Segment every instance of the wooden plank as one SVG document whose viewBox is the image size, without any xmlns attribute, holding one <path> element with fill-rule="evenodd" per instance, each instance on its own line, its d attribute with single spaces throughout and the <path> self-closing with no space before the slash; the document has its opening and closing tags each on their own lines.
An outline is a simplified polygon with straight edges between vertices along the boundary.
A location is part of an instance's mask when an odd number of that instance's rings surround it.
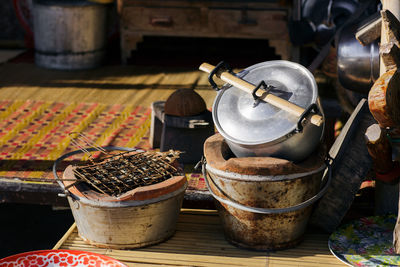
<svg viewBox="0 0 400 267">
<path fill-rule="evenodd" d="M 244 11 L 239 9 L 211 9 L 208 16 L 209 20 L 209 26 L 210 32 L 214 33 L 222 37 L 228 37 L 263 38 L 271 40 L 279 40 L 286 41 L 286 47 L 288 47 L 289 43 L 287 32 L 283 30 L 287 27 L 287 11 L 265 10 L 248 10 Z"/>
<path fill-rule="evenodd" d="M 366 99 L 362 99 L 346 123 L 329 152 L 329 154 L 334 160 L 332 168 L 332 181 L 330 186 L 325 194 L 318 203 L 310 219 L 310 223 L 324 230 L 329 233 L 333 232 L 340 224 L 347 211 L 348 211 L 362 182 L 366 177 L 367 172 L 371 169 L 372 162 L 367 150 L 364 139 L 365 130 L 372 124 L 376 122 L 369 111 Z"/>
<path fill-rule="evenodd" d="M 321 265 L 321 263 L 300 262 L 296 262 L 288 263 L 282 261 L 278 261 L 272 260 L 274 261 L 270 261 L 268 266 L 271 267 L 294 267 L 292 266 L 301 267 L 314 267 L 328 266 L 326 265 L 333 266 L 348 266 L 342 263 L 332 264 L 334 263 L 325 263 Z M 337 261 L 339 262 L 338 259 Z"/>
<path fill-rule="evenodd" d="M 327 261 L 324 259 L 319 259 L 315 257 L 318 260 L 314 261 L 310 261 L 306 259 L 297 259 L 294 261 L 288 261 L 287 258 L 284 258 L 277 260 L 274 259 L 269 261 L 270 266 L 311 266 L 309 267 L 315 266 L 319 266 L 317 267 L 324 266 L 347 266 L 346 264 L 342 263 L 337 259 L 336 258 L 334 263 L 334 261 Z"/>
<path fill-rule="evenodd" d="M 140 1 L 118 0 L 118 10 L 121 20 L 121 36 L 122 60 L 125 64 L 131 56 L 131 51 L 137 49 L 137 43 L 143 41 L 143 36 L 205 37 L 224 38 L 235 38 L 268 39 L 271 46 L 275 48 L 275 52 L 284 59 L 289 59 L 291 46 L 287 29 L 289 8 L 279 2 L 262 3 L 262 1 L 251 2 L 246 1 Z"/>
<path fill-rule="evenodd" d="M 141 251 L 150 252 L 170 252 L 181 251 L 190 252 L 195 254 L 200 253 L 208 255 L 234 256 L 241 256 L 246 257 L 250 256 L 255 257 L 263 257 L 267 254 L 261 252 L 241 250 L 229 244 L 220 246 L 209 240 L 209 246 L 205 246 L 208 244 L 194 244 L 189 246 L 190 243 L 188 242 L 177 245 L 175 244 L 170 244 L 167 240 L 165 243 L 155 246 L 147 248 L 142 248 Z M 73 240 L 68 240 L 63 242 L 63 246 L 88 247 L 88 244 L 84 242 L 78 242 L 80 241 L 75 239 Z"/>
<path fill-rule="evenodd" d="M 365 46 L 373 42 L 380 37 L 381 33 L 381 29 L 382 21 L 381 16 L 377 16 L 372 19 L 372 20 L 367 22 L 366 24 L 361 26 L 357 31 L 355 35 L 355 38 L 364 46 Z"/>
<path fill-rule="evenodd" d="M 172 243 L 175 237 L 167 241 L 156 246 L 152 246 L 147 248 L 142 248 L 141 251 L 148 252 L 169 252 L 174 253 L 177 251 L 185 251 L 185 253 L 190 252 L 190 253 L 199 254 L 227 256 L 260 257 L 265 257 L 266 254 L 263 252 L 253 251 L 241 250 L 235 247 L 223 240 L 215 243 L 213 239 L 208 239 L 208 242 L 198 242 L 196 243 L 191 240 L 189 240 L 179 243 Z M 63 243 L 64 246 L 85 247 L 89 245 L 77 237 L 77 233 L 74 233 L 75 239 L 70 240 L 65 240 Z"/>
<path fill-rule="evenodd" d="M 146 0 L 118 0 L 119 6 L 124 7 L 134 6 L 135 7 L 139 6 L 152 7 L 161 7 L 159 6 L 168 7 L 184 7 L 211 8 L 228 8 L 239 9 L 243 8 L 258 9 L 276 9 L 274 10 L 284 9 L 286 10 L 287 5 L 282 4 L 282 1 L 231 1 L 227 0 L 223 1 L 188 1 L 176 0 L 172 1 L 158 0 L 154 0 L 150 1 Z"/>
<path fill-rule="evenodd" d="M 125 7 L 122 12 L 121 19 L 122 29 L 133 29 L 140 32 L 144 31 L 167 32 L 185 31 L 189 33 L 195 34 L 202 29 L 201 19 L 201 11 L 199 8 L 181 7 L 176 8 L 162 7 Z"/>
<path fill-rule="evenodd" d="M 260 266 L 260 264 L 265 265 L 266 261 L 266 257 L 258 258 L 237 255 L 227 256 L 220 256 L 211 254 L 207 255 L 202 254 L 202 252 L 192 253 L 189 254 L 184 251 L 162 252 L 137 250 L 133 251 L 127 250 L 112 250 L 97 248 L 90 248 L 83 246 L 69 245 L 71 246 L 63 246 L 64 249 L 73 249 L 94 252 L 115 258 L 126 263 L 133 262 L 160 264 L 182 265 L 189 266 L 206 266 L 214 264 L 226 265 L 227 264 L 231 266 Z"/>
</svg>

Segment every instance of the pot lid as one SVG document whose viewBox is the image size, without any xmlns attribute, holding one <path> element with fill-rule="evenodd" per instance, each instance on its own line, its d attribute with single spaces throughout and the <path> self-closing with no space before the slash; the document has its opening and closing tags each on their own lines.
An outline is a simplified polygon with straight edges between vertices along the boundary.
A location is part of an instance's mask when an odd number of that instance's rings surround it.
<svg viewBox="0 0 400 267">
<path fill-rule="evenodd" d="M 215 99 L 213 107 L 213 118 L 218 131 L 228 140 L 246 145 L 260 144 L 273 141 L 285 136 L 296 129 L 299 118 L 264 101 L 255 101 L 252 95 L 241 90 L 233 86 L 228 87 L 224 86 Z M 313 76 L 306 68 L 299 64 L 293 62 L 281 60 L 263 62 L 249 67 L 237 74 L 241 78 L 257 86 L 263 80 L 268 85 L 273 87 L 269 92 L 301 107 L 306 109 L 312 104 L 316 102 L 318 95 L 317 85 Z"/>
</svg>

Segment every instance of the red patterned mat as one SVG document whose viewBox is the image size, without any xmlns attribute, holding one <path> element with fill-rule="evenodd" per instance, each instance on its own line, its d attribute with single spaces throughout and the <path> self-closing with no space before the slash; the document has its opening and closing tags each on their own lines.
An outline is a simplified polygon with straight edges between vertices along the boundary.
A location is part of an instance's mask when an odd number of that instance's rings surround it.
<svg viewBox="0 0 400 267">
<path fill-rule="evenodd" d="M 107 105 L 96 103 L 69 103 L 34 101 L 18 101 L 2 100 L 0 104 L 0 177 L 5 179 L 16 178 L 25 182 L 27 178 L 33 178 L 35 182 L 41 182 L 45 179 L 54 179 L 51 169 L 56 159 L 66 153 L 78 149 L 70 143 L 69 132 L 80 132 L 100 146 L 115 146 L 146 149 L 151 149 L 148 141 L 150 126 L 151 109 L 146 107 L 117 105 Z M 199 174 L 188 171 L 186 175 L 189 182 L 189 189 L 198 190 L 206 190 L 203 177 Z M 74 161 L 86 160 L 86 156 L 81 154 L 69 159 L 59 166 L 60 175 L 65 166 Z"/>
</svg>

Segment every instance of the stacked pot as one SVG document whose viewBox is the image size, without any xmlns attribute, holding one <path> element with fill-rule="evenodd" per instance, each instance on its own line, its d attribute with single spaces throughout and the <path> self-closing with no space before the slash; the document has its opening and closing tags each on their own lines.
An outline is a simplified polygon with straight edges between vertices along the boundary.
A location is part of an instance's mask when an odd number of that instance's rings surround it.
<svg viewBox="0 0 400 267">
<path fill-rule="evenodd" d="M 206 140 L 204 147 L 205 161 L 203 165 L 203 173 L 210 191 L 215 198 L 227 240 L 242 247 L 265 250 L 287 248 L 297 244 L 304 233 L 311 210 L 311 206 L 327 189 L 328 183 L 320 190 L 322 176 L 326 167 L 324 160 L 325 152 L 321 143 L 325 123 L 317 125 L 311 123 L 311 116 L 315 115 L 324 116 L 319 100 L 317 86 L 313 75 L 305 68 L 297 63 L 281 60 L 260 63 L 247 68 L 235 76 L 255 85 L 263 81 L 269 91 L 263 94 L 272 94 L 304 109 L 304 113 L 299 117 L 257 98 L 253 95 L 234 86 L 225 85 L 218 93 L 213 105 L 213 120 L 219 133 Z M 209 78 L 215 73 L 222 77 L 221 71 L 213 71 Z"/>
</svg>

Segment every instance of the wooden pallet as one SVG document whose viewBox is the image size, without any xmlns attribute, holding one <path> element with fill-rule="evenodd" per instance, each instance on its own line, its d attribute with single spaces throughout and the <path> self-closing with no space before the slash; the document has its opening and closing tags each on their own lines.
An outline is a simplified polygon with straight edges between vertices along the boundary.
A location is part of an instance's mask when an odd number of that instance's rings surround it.
<svg viewBox="0 0 400 267">
<path fill-rule="evenodd" d="M 76 225 L 74 223 L 70 228 L 54 247 L 53 249 L 68 249 L 94 252 L 112 257 L 125 263 L 129 266 L 148 265 L 198 266 L 280 266 L 278 267 L 286 266 L 346 266 L 329 252 L 327 241 L 329 235 L 309 230 L 305 235 L 305 239 L 300 245 L 295 248 L 274 252 L 268 252 L 252 251 L 238 248 L 232 245 L 225 240 L 217 212 L 209 210 L 192 210 L 184 209 L 181 213 L 177 226 L 177 230 L 174 236 L 169 240 L 160 244 L 144 248 L 132 250 L 121 250 L 97 248 L 86 243 L 78 236 Z"/>
</svg>

